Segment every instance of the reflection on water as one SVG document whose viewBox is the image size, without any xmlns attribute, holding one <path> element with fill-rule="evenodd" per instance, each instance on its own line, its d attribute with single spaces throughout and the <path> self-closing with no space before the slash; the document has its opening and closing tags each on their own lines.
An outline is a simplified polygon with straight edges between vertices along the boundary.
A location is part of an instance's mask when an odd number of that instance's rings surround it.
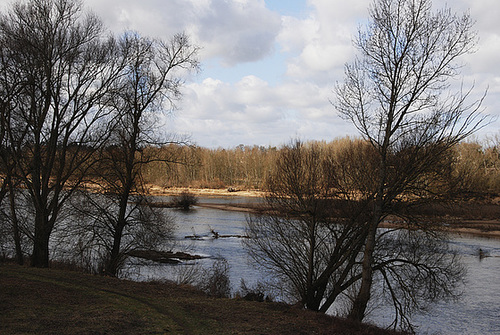
<svg viewBox="0 0 500 335">
<path fill-rule="evenodd" d="M 453 243 L 463 256 L 463 261 L 468 271 L 466 281 L 466 285 L 463 296 L 458 302 L 437 304 L 429 316 L 420 316 L 416 318 L 417 323 L 421 325 L 421 334 L 488 334 L 500 334 L 500 241 L 492 239 L 476 238 L 454 238 Z M 480 260 L 478 252 L 480 248 L 489 256 Z"/>
<path fill-rule="evenodd" d="M 444 302 L 435 305 L 428 315 L 415 315 L 413 319 L 418 326 L 418 334 L 495 334 L 500 335 L 500 240 L 470 237 L 455 237 L 452 242 L 455 248 L 459 251 L 468 270 L 465 289 L 460 301 Z M 234 290 L 238 289 L 242 278 L 250 285 L 263 278 L 263 274 L 252 267 L 239 238 L 232 238 L 214 239 L 209 236 L 212 229 L 220 234 L 235 235 L 243 235 L 246 219 L 246 213 L 226 211 L 197 207 L 193 211 L 187 212 L 171 210 L 175 216 L 178 227 L 176 234 L 177 246 L 193 253 L 206 255 L 210 257 L 199 262 L 204 266 L 209 266 L 216 258 L 225 258 L 230 266 L 230 278 Z M 134 279 L 173 279 L 177 271 L 172 269 L 180 266 L 158 265 L 140 267 L 137 272 L 129 275 Z M 366 321 L 370 321 L 379 325 L 385 325 L 391 322 L 390 309 L 381 307 L 375 310 Z M 248 198 L 238 197 L 236 198 L 208 198 L 200 199 L 201 202 L 231 203 L 248 201 Z M 187 235 L 207 235 L 203 239 L 194 241 L 183 238 Z M 478 249 L 482 249 L 487 257 L 479 258 Z M 185 262 L 182 266 L 186 267 L 193 266 L 193 262 Z"/>
<path fill-rule="evenodd" d="M 425 314 L 414 315 L 412 319 L 417 326 L 417 334 L 466 334 L 470 335 L 491 334 L 500 334 L 500 241 L 495 239 L 455 236 L 450 243 L 459 253 L 467 271 L 466 281 L 462 296 L 458 301 L 440 302 L 433 305 L 431 310 Z M 382 326 L 390 324 L 392 320 L 390 306 L 378 306 L 368 317 L 366 321 L 375 323 Z M 480 259 L 478 249 L 482 249 L 486 257 Z"/>
</svg>

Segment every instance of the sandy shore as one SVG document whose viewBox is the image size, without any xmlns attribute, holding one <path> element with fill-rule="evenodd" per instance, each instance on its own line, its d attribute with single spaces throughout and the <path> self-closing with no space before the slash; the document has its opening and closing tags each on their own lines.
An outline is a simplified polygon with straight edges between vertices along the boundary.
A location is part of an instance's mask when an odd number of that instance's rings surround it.
<svg viewBox="0 0 500 335">
<path fill-rule="evenodd" d="M 231 196 L 256 197 L 263 197 L 265 194 L 265 192 L 257 190 L 241 190 L 235 189 L 231 190 L 227 189 L 211 189 L 189 188 L 173 187 L 169 188 L 165 188 L 154 185 L 150 185 L 149 190 L 150 194 L 160 196 L 169 196 L 178 195 L 186 191 L 193 194 L 197 196 L 212 196 L 216 197 Z"/>
<path fill-rule="evenodd" d="M 465 220 L 460 220 L 454 225 L 449 226 L 446 231 L 463 235 L 467 235 L 485 237 L 491 238 L 500 239 L 500 220 Z"/>
</svg>

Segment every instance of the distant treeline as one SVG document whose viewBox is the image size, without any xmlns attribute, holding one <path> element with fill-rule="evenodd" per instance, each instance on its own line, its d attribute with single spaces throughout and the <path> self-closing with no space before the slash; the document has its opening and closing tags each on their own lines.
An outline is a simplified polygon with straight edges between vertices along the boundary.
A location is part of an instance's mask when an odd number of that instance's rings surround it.
<svg viewBox="0 0 500 335">
<path fill-rule="evenodd" d="M 159 157 L 171 157 L 169 165 L 162 162 L 153 162 L 144 167 L 142 172 L 145 183 L 166 187 L 207 188 L 221 189 L 225 188 L 265 190 L 267 177 L 275 168 L 281 147 L 246 146 L 242 145 L 229 149 L 222 148 L 214 149 L 174 145 L 161 148 L 151 148 L 145 149 L 155 151 Z M 476 196 L 496 194 L 500 193 L 500 141 L 491 141 L 487 143 L 474 141 L 461 143 L 455 147 L 452 154 L 449 175 L 449 182 L 453 184 L 456 192 L 464 196 Z M 339 157 L 338 153 L 350 149 L 363 147 L 363 140 L 346 137 L 331 141 L 307 142 L 305 147 L 319 146 L 324 156 Z"/>
</svg>

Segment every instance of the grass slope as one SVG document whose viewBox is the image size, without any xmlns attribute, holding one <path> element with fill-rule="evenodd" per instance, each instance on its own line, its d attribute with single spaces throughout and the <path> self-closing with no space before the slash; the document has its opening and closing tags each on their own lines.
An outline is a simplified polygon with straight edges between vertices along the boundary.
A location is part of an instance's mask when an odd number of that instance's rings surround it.
<svg viewBox="0 0 500 335">
<path fill-rule="evenodd" d="M 358 324 L 312 312 L 302 310 L 278 303 L 262 303 L 233 299 L 217 299 L 208 297 L 194 288 L 162 283 L 140 283 L 61 270 L 29 268 L 0 263 L 0 334 L 356 334 L 360 335 L 395 334 L 372 326 Z"/>
</svg>

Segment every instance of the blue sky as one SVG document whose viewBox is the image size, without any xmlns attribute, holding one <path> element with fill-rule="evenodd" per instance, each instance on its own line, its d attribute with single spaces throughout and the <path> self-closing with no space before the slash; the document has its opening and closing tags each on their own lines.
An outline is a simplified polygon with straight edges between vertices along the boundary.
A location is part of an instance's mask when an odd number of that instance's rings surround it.
<svg viewBox="0 0 500 335">
<path fill-rule="evenodd" d="M 265 0 L 266 7 L 270 10 L 275 11 L 282 15 L 298 17 L 305 17 L 310 9 L 306 1 L 302 0 Z"/>
<path fill-rule="evenodd" d="M 166 122 L 164 131 L 190 137 L 192 142 L 201 146 L 230 148 L 240 144 L 249 145 L 279 146 L 295 138 L 306 140 L 331 140 L 338 137 L 358 135 L 353 127 L 339 117 L 329 101 L 335 98 L 332 91 L 336 83 L 343 81 L 343 66 L 356 55 L 351 41 L 359 26 L 367 19 L 370 0 L 334 1 L 330 0 L 83 0 L 85 5 L 99 15 L 110 29 L 117 33 L 130 29 L 145 35 L 167 39 L 177 32 L 185 31 L 200 48 L 201 73 L 187 78 L 183 91 L 183 99 Z M 469 10 L 475 20 L 480 39 L 477 53 L 462 59 L 467 64 L 462 70 L 464 87 L 475 85 L 475 97 L 479 97 L 488 87 L 488 95 L 484 102 L 485 112 L 491 115 L 500 115 L 500 66 L 498 60 L 500 53 L 500 0 L 448 0 L 448 4 L 456 13 Z M 481 139 L 498 134 L 498 121 L 483 129 L 477 136 Z M 434 8 L 443 8 L 446 0 L 434 0 Z M 0 0 L 0 6 L 12 1 Z"/>
</svg>

